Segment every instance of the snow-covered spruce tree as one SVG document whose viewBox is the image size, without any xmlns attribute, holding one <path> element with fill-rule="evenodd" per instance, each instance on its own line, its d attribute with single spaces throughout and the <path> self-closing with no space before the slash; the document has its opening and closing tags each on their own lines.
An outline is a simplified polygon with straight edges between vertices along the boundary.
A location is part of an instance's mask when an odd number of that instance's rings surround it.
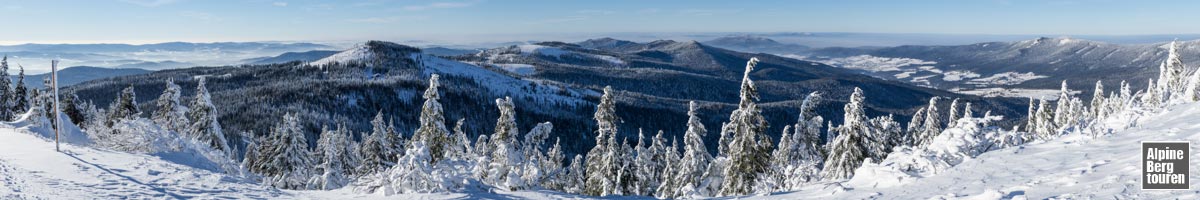
<svg viewBox="0 0 1200 200">
<path fill-rule="evenodd" d="M 1200 70 L 1192 73 L 1189 77 L 1186 82 L 1186 86 L 1184 88 L 1183 95 L 1181 99 L 1186 102 L 1191 102 L 1200 101 L 1200 85 Z"/>
<path fill-rule="evenodd" d="M 572 160 L 568 168 L 567 175 L 564 183 L 563 190 L 568 193 L 577 194 L 583 193 L 585 185 L 586 179 L 585 167 L 583 166 L 585 162 L 581 154 L 577 154 Z"/>
<path fill-rule="evenodd" d="M 918 109 L 918 111 L 913 114 L 911 119 L 906 127 L 906 133 L 903 137 L 903 146 L 917 146 L 923 131 L 923 126 L 925 111 L 926 108 L 923 107 Z M 828 138 L 828 140 L 832 140 L 832 138 Z"/>
<path fill-rule="evenodd" d="M 1143 93 L 1140 100 L 1143 107 L 1150 108 L 1158 108 L 1163 101 L 1163 96 L 1160 88 L 1156 87 L 1154 83 L 1154 79 L 1150 79 L 1148 82 L 1148 86 L 1145 93 Z"/>
<path fill-rule="evenodd" d="M 361 165 L 357 167 L 356 171 L 360 174 L 370 174 L 378 172 L 390 167 L 395 164 L 396 155 L 392 153 L 392 147 L 391 142 L 387 140 L 388 131 L 383 118 L 382 112 L 379 112 L 371 123 L 374 128 L 370 135 L 364 136 L 363 141 L 359 148 L 359 153 L 362 157 L 362 161 Z"/>
<path fill-rule="evenodd" d="M 459 160 L 469 160 L 474 158 L 474 154 L 470 139 L 467 136 L 463 129 L 465 119 L 461 119 L 457 121 L 453 131 L 453 135 L 448 138 L 444 151 L 444 156 L 446 159 Z"/>
<path fill-rule="evenodd" d="M 1104 119 L 1107 115 L 1107 105 L 1105 105 L 1106 100 L 1104 97 L 1104 90 L 1103 85 L 1101 80 L 1097 80 L 1091 103 L 1090 104 L 1090 109 L 1089 114 L 1095 119 Z"/>
<path fill-rule="evenodd" d="M 1053 123 L 1058 127 L 1066 128 L 1071 123 L 1070 108 L 1071 97 L 1067 88 L 1067 84 L 1065 80 L 1062 83 L 1059 97 L 1057 101 L 1057 105 L 1054 111 L 1054 119 Z"/>
<path fill-rule="evenodd" d="M 384 195 L 414 193 L 426 193 L 446 191 L 449 188 L 445 188 L 436 180 L 435 169 L 428 147 L 423 141 L 413 140 L 414 142 L 410 143 L 404 153 L 398 160 L 395 166 L 391 167 L 385 174 L 389 183 L 383 187 Z"/>
<path fill-rule="evenodd" d="M 629 139 L 624 137 L 619 145 L 620 151 L 619 155 L 617 156 L 619 163 L 618 177 L 616 182 L 618 183 L 620 193 L 616 193 L 615 195 L 631 195 L 637 191 L 637 182 L 635 158 L 636 152 L 627 140 Z"/>
<path fill-rule="evenodd" d="M 952 101 L 949 108 L 949 114 L 947 123 L 947 127 L 954 127 L 957 120 L 960 118 L 958 108 L 959 98 L 956 98 L 952 100 Z"/>
<path fill-rule="evenodd" d="M 658 186 L 662 184 L 658 174 L 663 170 L 662 166 L 664 145 L 660 134 L 649 141 L 646 140 L 641 129 L 639 129 L 638 143 L 634 148 L 636 155 L 633 162 L 635 180 L 634 185 L 634 189 L 630 191 L 630 195 L 653 196 Z"/>
<path fill-rule="evenodd" d="M 109 108 L 105 123 L 106 127 L 112 127 L 113 124 L 124 119 L 133 119 L 139 116 L 141 112 L 138 108 L 136 101 L 136 95 L 132 86 L 129 86 L 123 90 L 118 97 Z M 23 98 L 22 95 L 18 94 L 18 98 Z M 17 91 L 23 93 L 23 89 Z M 18 99 L 19 103 L 22 100 Z"/>
<path fill-rule="evenodd" d="M 680 166 L 681 157 L 677 144 L 678 146 L 677 140 L 672 139 L 672 141 L 670 145 L 666 147 L 663 153 L 663 170 L 658 174 L 658 178 L 661 182 L 659 186 L 655 190 L 654 196 L 660 198 L 667 198 L 664 196 L 669 196 L 674 192 L 675 188 L 679 188 L 679 183 L 674 177 Z M 659 131 L 659 135 L 662 135 L 663 131 Z"/>
<path fill-rule="evenodd" d="M 743 195 L 752 193 L 755 179 L 760 175 L 767 172 L 770 157 L 771 143 L 770 138 L 764 133 L 768 125 L 755 101 L 758 99 L 758 93 L 753 82 L 750 78 L 750 73 L 757 64 L 758 58 L 752 58 L 747 63 L 745 72 L 743 76 L 739 106 L 730 116 L 729 122 L 721 129 L 725 134 L 733 135 L 728 147 L 729 164 L 724 173 L 724 179 L 719 196 Z"/>
<path fill-rule="evenodd" d="M 754 189 L 756 194 L 767 194 L 771 192 L 782 190 L 785 186 L 782 182 L 790 174 L 789 167 L 793 166 L 791 158 L 795 152 L 796 146 L 792 141 L 792 125 L 785 125 L 783 132 L 777 145 L 775 150 L 771 154 L 770 163 L 768 169 L 768 173 L 758 177 L 755 183 Z"/>
<path fill-rule="evenodd" d="M 205 85 L 205 79 L 201 78 L 198 82 L 195 100 L 191 103 L 190 109 L 186 112 L 188 119 L 191 123 L 186 130 L 186 134 L 200 141 L 209 145 L 215 149 L 223 152 L 227 155 L 233 155 L 232 149 L 228 144 L 227 135 L 223 132 L 220 124 L 217 120 L 216 108 L 211 101 L 211 97 Z"/>
<path fill-rule="evenodd" d="M 515 168 L 521 167 L 521 161 L 524 157 L 519 150 L 516 138 L 518 133 L 515 120 L 515 113 L 513 104 L 511 98 L 507 97 L 502 99 L 497 99 L 496 103 L 500 113 L 498 120 L 491 138 L 490 145 L 495 149 L 491 151 L 490 162 L 483 181 L 498 187 L 511 190 L 519 189 L 524 186 L 520 176 L 520 171 Z"/>
<path fill-rule="evenodd" d="M 316 152 L 320 161 L 316 169 L 321 172 L 308 181 L 308 189 L 325 190 L 330 190 L 340 188 L 344 186 L 349 182 L 348 173 L 346 169 L 347 160 L 350 156 L 347 150 L 350 140 L 348 131 L 343 124 L 336 130 L 330 130 L 325 127 L 322 128 L 321 138 L 318 141 Z"/>
<path fill-rule="evenodd" d="M 0 120 L 6 121 L 14 119 L 17 114 L 16 114 L 11 110 L 14 98 L 14 90 L 12 92 L 10 75 L 8 74 L 8 70 L 7 55 L 5 55 L 1 61 L 0 59 Z"/>
<path fill-rule="evenodd" d="M 1028 97 L 1029 101 L 1027 109 L 1026 122 L 1024 130 L 1031 133 L 1036 131 L 1037 122 L 1036 120 L 1036 116 L 1038 104 L 1034 100 L 1032 97 Z"/>
<path fill-rule="evenodd" d="M 893 115 L 887 115 L 870 119 L 868 126 L 869 133 L 863 145 L 867 151 L 868 157 L 872 158 L 873 162 L 878 163 L 884 159 L 901 140 L 897 136 L 901 134 L 901 131 L 899 123 L 894 121 Z"/>
<path fill-rule="evenodd" d="M 803 102 L 800 108 L 800 118 L 793 127 L 791 136 L 796 149 L 791 158 L 793 166 L 789 176 L 785 178 L 783 183 L 785 187 L 793 188 L 805 183 L 816 180 L 821 166 L 826 157 L 827 153 L 823 143 L 819 137 L 824 120 L 821 116 L 817 114 L 815 108 L 822 100 L 820 93 L 814 92 L 809 94 Z"/>
<path fill-rule="evenodd" d="M 543 174 L 541 180 L 537 181 L 542 187 L 553 190 L 560 191 L 566 191 L 567 183 L 570 182 L 570 177 L 566 175 L 568 169 L 564 168 L 563 162 L 565 158 L 564 152 L 560 143 L 560 139 L 556 138 L 554 145 L 548 150 L 543 158 L 540 162 L 539 171 Z"/>
<path fill-rule="evenodd" d="M 449 139 L 449 132 L 445 126 L 444 113 L 442 106 L 438 101 L 440 97 L 438 92 L 439 82 L 438 83 L 439 76 L 436 74 L 432 74 L 429 80 L 429 84 L 423 96 L 424 100 L 419 120 L 420 125 L 409 142 L 424 142 L 429 149 L 432 162 L 440 161 L 444 156 L 444 150 L 449 144 L 445 141 Z"/>
<path fill-rule="evenodd" d="M 852 177 L 854 172 L 869 155 L 863 145 L 866 138 L 870 131 L 867 126 L 867 119 L 863 110 L 863 105 L 865 98 L 861 89 L 855 88 L 854 92 L 851 96 L 849 101 L 844 108 L 845 113 L 843 125 L 836 128 L 839 134 L 832 142 L 828 157 L 821 173 L 822 177 L 828 180 L 835 180 L 844 179 Z M 931 105 L 935 103 L 932 99 Z"/>
<path fill-rule="evenodd" d="M 684 144 L 682 156 L 677 166 L 677 169 L 672 177 L 674 184 L 669 187 L 670 192 L 658 198 L 683 198 L 696 196 L 701 194 L 700 188 L 703 177 L 712 158 L 711 154 L 708 153 L 703 139 L 707 133 L 707 131 L 698 115 L 696 102 L 692 101 L 689 104 L 687 128 L 684 137 Z"/>
<path fill-rule="evenodd" d="M 302 130 L 299 119 L 295 115 L 290 113 L 283 116 L 283 122 L 272 129 L 268 143 L 265 149 L 260 149 L 259 164 L 252 166 L 250 170 L 264 176 L 263 183 L 275 187 L 283 189 L 301 189 L 305 187 L 307 179 L 312 175 L 313 171 L 312 167 L 313 161 L 306 142 L 305 134 Z"/>
<path fill-rule="evenodd" d="M 929 104 L 926 109 L 925 118 L 923 124 L 922 129 L 916 142 L 916 146 L 922 146 L 927 144 L 935 138 L 939 134 L 941 133 L 942 129 L 941 119 L 939 115 L 938 108 L 936 107 L 937 103 L 938 97 L 933 97 L 929 100 Z"/>
<path fill-rule="evenodd" d="M 1185 81 L 1185 74 L 1186 68 L 1180 58 L 1178 51 L 1178 44 L 1176 41 L 1172 41 L 1169 47 L 1167 60 L 1163 63 L 1165 71 L 1161 72 L 1163 78 L 1159 80 L 1164 84 L 1160 87 L 1165 94 L 1165 97 L 1169 97 L 1169 99 L 1177 99 L 1182 98 Z"/>
<path fill-rule="evenodd" d="M 23 66 L 19 65 L 19 72 L 17 82 L 14 86 L 12 100 L 11 105 L 12 103 L 11 111 L 14 115 L 18 116 L 28 111 L 30 98 L 28 93 L 29 91 L 26 86 L 25 81 L 25 77 L 24 70 Z M 126 89 L 132 94 L 132 86 Z M 111 123 L 106 125 L 111 126 Z M 139 111 L 134 113 L 140 113 Z"/>
<path fill-rule="evenodd" d="M 1036 133 L 1038 140 L 1046 140 L 1053 137 L 1057 135 L 1058 128 L 1053 119 L 1053 113 L 1049 110 L 1048 106 L 1049 102 L 1044 99 L 1040 99 L 1038 106 L 1037 113 L 1035 117 L 1036 125 L 1034 129 L 1034 133 Z"/>
<path fill-rule="evenodd" d="M 595 196 L 605 196 L 613 194 L 620 194 L 620 188 L 616 180 L 618 176 L 618 170 L 620 170 L 619 161 L 620 150 L 615 141 L 617 130 L 616 121 L 618 120 L 615 111 L 615 102 L 612 90 L 610 86 L 606 86 L 603 90 L 603 94 L 597 107 L 594 117 L 597 123 L 597 130 L 596 145 L 587 153 L 586 162 L 586 179 L 583 192 L 585 194 Z"/>
<path fill-rule="evenodd" d="M 524 155 L 522 166 L 514 169 L 519 171 L 521 181 L 513 187 L 520 189 L 535 187 L 541 187 L 550 170 L 543 168 L 546 157 L 543 153 L 542 147 L 545 141 L 550 135 L 553 129 L 553 125 L 549 122 L 543 122 L 536 126 L 527 133 L 521 145 L 522 149 L 522 155 Z"/>
<path fill-rule="evenodd" d="M 251 168 L 258 167 L 262 163 L 261 161 L 262 151 L 269 147 L 269 143 L 268 136 L 258 136 L 252 133 L 247 133 L 248 136 L 251 136 L 246 145 L 246 150 L 243 155 L 243 159 L 241 162 L 241 167 L 248 171 L 255 171 Z"/>
<path fill-rule="evenodd" d="M 475 156 L 473 160 L 475 165 L 472 169 L 473 177 L 479 180 L 485 180 L 487 173 L 488 167 L 491 162 L 491 155 L 494 150 L 489 143 L 489 139 L 488 135 L 484 134 L 480 134 L 476 141 L 474 146 L 474 150 Z"/>
<path fill-rule="evenodd" d="M 188 109 L 180 103 L 179 99 L 181 95 L 181 90 L 180 86 L 175 84 L 172 79 L 167 79 L 165 88 L 159 98 L 155 100 L 157 108 L 152 117 L 154 122 L 167 129 L 179 133 L 185 133 L 185 131 L 190 124 L 187 118 L 186 113 Z"/>
</svg>

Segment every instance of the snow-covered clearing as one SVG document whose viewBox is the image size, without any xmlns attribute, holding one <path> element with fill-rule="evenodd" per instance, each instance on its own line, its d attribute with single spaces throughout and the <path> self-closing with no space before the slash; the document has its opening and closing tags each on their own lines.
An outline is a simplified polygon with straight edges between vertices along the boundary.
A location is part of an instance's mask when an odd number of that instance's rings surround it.
<svg viewBox="0 0 1200 200">
<path fill-rule="evenodd" d="M 1031 72 L 1022 73 L 1014 72 L 1005 72 L 1003 73 L 993 74 L 992 76 L 981 78 L 972 79 L 968 81 L 968 84 L 981 85 L 1012 85 L 1019 84 L 1026 81 L 1036 79 L 1049 77 L 1048 76 L 1038 75 Z"/>
<path fill-rule="evenodd" d="M 835 58 L 824 61 L 824 63 L 845 68 L 862 70 L 875 72 L 888 71 L 901 71 L 901 67 L 905 67 L 923 65 L 929 65 L 936 64 L 936 62 L 909 58 L 901 58 L 879 57 L 868 55 L 860 55 L 841 58 Z"/>
<path fill-rule="evenodd" d="M 1053 101 L 1058 99 L 1061 91 L 1056 89 L 1032 89 L 1010 88 L 980 88 L 978 89 L 954 89 L 950 91 L 962 94 L 967 94 L 988 97 L 1022 97 L 1038 99 L 1044 99 Z M 1071 90 L 1068 92 L 1074 95 L 1082 93 L 1081 91 Z"/>
</svg>

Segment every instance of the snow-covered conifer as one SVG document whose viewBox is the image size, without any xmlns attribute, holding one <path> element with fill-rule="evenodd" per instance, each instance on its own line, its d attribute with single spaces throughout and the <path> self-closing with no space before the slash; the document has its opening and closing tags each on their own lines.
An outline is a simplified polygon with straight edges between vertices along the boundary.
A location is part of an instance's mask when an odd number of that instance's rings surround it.
<svg viewBox="0 0 1200 200">
<path fill-rule="evenodd" d="M 1071 97 L 1068 89 L 1066 81 L 1064 80 L 1061 85 L 1060 94 L 1054 112 L 1054 119 L 1053 123 L 1058 127 L 1066 127 L 1070 122 L 1070 107 Z"/>
<path fill-rule="evenodd" d="M 865 98 L 861 89 L 855 88 L 854 92 L 851 96 L 849 102 L 844 107 L 845 112 L 843 124 L 836 129 L 839 133 L 837 138 L 833 139 L 830 150 L 821 174 L 825 179 L 834 180 L 849 178 L 869 155 L 863 145 L 869 133 L 867 126 L 867 119 L 863 111 L 863 105 Z M 931 106 L 936 102 L 931 99 Z"/>
<path fill-rule="evenodd" d="M 313 171 L 312 166 L 311 153 L 309 152 L 304 133 L 301 128 L 299 119 L 293 114 L 288 113 L 283 118 L 283 122 L 272 129 L 269 141 L 266 149 L 260 149 L 260 155 L 259 164 L 251 168 L 251 171 L 256 172 L 264 176 L 263 183 L 269 185 L 279 188 L 288 189 L 299 189 L 306 186 L 306 182 Z"/>
<path fill-rule="evenodd" d="M 440 97 L 438 91 L 439 83 L 438 81 L 439 77 L 436 73 L 430 76 L 428 87 L 423 96 L 424 100 L 419 120 L 420 125 L 409 142 L 424 142 L 429 149 L 432 162 L 440 161 L 444 156 L 444 150 L 449 144 L 445 141 L 449 139 L 449 132 L 445 126 L 444 113 L 442 106 L 438 101 Z"/>
<path fill-rule="evenodd" d="M 186 134 L 209 145 L 213 148 L 226 153 L 226 155 L 232 155 L 232 149 L 228 144 L 227 135 L 223 132 L 220 124 L 217 120 L 216 108 L 211 101 L 211 97 L 205 85 L 205 79 L 201 78 L 198 83 L 195 100 L 191 103 L 190 108 L 187 112 L 188 121 L 191 123 L 186 130 Z"/>
<path fill-rule="evenodd" d="M 134 119 L 141 115 L 136 102 L 136 95 L 132 86 L 131 86 L 124 89 L 113 103 L 108 112 L 108 116 L 106 119 L 106 126 L 110 127 L 117 122 L 124 119 Z M 18 97 L 23 98 L 21 94 L 24 90 L 18 90 Z M 16 101 L 21 102 L 20 98 Z M 22 109 L 28 109 L 27 108 L 20 108 Z"/>
<path fill-rule="evenodd" d="M 521 161 L 524 158 L 519 149 L 516 138 L 518 133 L 515 120 L 515 113 L 513 104 L 510 98 L 496 99 L 496 105 L 501 113 L 489 142 L 494 149 L 491 153 L 490 158 L 490 163 L 484 177 L 484 181 L 500 187 L 512 190 L 518 189 L 524 186 L 518 170 L 514 169 L 520 167 Z"/>
<path fill-rule="evenodd" d="M 187 108 L 182 105 L 179 100 L 181 92 L 181 88 L 173 82 L 173 79 L 168 79 L 164 90 L 158 99 L 154 100 L 157 106 L 157 110 L 153 114 L 152 119 L 161 126 L 169 130 L 179 133 L 185 133 L 186 128 L 191 125 L 190 124 L 186 116 Z"/>
<path fill-rule="evenodd" d="M 936 107 L 937 101 L 939 97 L 930 98 L 928 107 L 926 109 L 925 118 L 923 123 L 922 130 L 919 135 L 918 140 L 915 142 L 916 146 L 922 146 L 927 144 L 935 138 L 939 134 L 941 133 L 942 129 L 941 119 L 939 115 L 938 108 Z"/>
<path fill-rule="evenodd" d="M 959 98 L 956 98 L 952 100 L 952 101 L 949 108 L 949 114 L 947 123 L 947 127 L 954 127 L 956 123 L 960 116 L 959 115 L 958 106 Z"/>
<path fill-rule="evenodd" d="M 356 171 L 360 174 L 369 174 L 378 172 L 390 167 L 395 164 L 396 155 L 389 149 L 392 147 L 386 136 L 387 132 L 385 123 L 383 117 L 382 112 L 379 112 L 372 121 L 373 130 L 369 135 L 365 135 L 359 149 L 359 155 L 363 157 L 361 165 L 357 167 Z"/>
<path fill-rule="evenodd" d="M 594 117 L 597 123 L 597 128 L 596 146 L 587 153 L 586 162 L 586 181 L 584 184 L 584 194 L 596 196 L 606 196 L 612 194 L 619 194 L 621 189 L 616 179 L 621 166 L 617 156 L 620 156 L 621 151 L 615 141 L 617 131 L 615 109 L 615 103 L 611 87 L 606 86 L 603 90 L 604 92 L 597 107 Z"/>
<path fill-rule="evenodd" d="M 911 119 L 906 127 L 906 133 L 902 142 L 904 146 L 917 146 L 920 139 L 921 134 L 923 131 L 923 126 L 925 111 L 926 108 L 923 107 L 918 109 L 918 111 L 913 114 Z M 827 139 L 832 141 L 832 138 Z"/>
<path fill-rule="evenodd" d="M 725 168 L 723 184 L 718 195 L 722 196 L 733 195 L 744 195 L 753 192 L 754 182 L 759 175 L 766 172 L 769 163 L 771 144 L 770 139 L 765 133 L 767 126 L 766 121 L 762 115 L 761 110 L 754 101 L 758 100 L 758 92 L 754 83 L 750 78 L 750 73 L 757 64 L 758 58 L 752 58 L 747 63 L 742 81 L 740 99 L 738 107 L 730 116 L 729 123 L 722 127 L 722 132 L 728 135 L 732 135 L 732 139 L 729 143 L 727 156 L 730 164 Z"/>
<path fill-rule="evenodd" d="M 29 90 L 25 83 L 25 75 L 23 66 L 19 65 L 19 72 L 17 82 L 14 86 L 12 100 L 11 105 L 12 103 L 11 111 L 15 115 L 19 115 L 25 113 L 29 108 L 29 103 L 30 99 L 28 94 Z M 132 94 L 132 86 L 126 89 Z M 109 122 L 108 126 L 112 126 Z M 139 112 L 132 112 L 135 113 L 141 113 Z"/>
<path fill-rule="evenodd" d="M 12 91 L 11 82 L 10 76 L 8 72 L 8 68 L 7 55 L 5 55 L 1 61 L 0 59 L 0 120 L 6 121 L 11 120 L 18 114 L 14 114 L 13 110 L 11 110 L 14 99 L 14 91 Z"/>
<path fill-rule="evenodd" d="M 678 165 L 678 169 L 672 177 L 673 181 L 677 184 L 668 195 L 662 198 L 680 198 L 693 196 L 702 194 L 700 190 L 702 179 L 712 158 L 711 154 L 708 153 L 703 138 L 707 135 L 707 131 L 698 115 L 696 102 L 692 101 L 689 104 L 687 129 L 684 136 L 684 146 L 683 153 Z"/>
</svg>

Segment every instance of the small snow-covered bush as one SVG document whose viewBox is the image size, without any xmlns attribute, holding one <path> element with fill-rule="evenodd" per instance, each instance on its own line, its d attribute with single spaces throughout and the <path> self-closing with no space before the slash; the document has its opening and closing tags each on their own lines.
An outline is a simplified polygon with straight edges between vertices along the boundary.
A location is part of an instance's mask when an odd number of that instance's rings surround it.
<svg viewBox="0 0 1200 200">
<path fill-rule="evenodd" d="M 948 168 L 973 158 L 987 151 L 993 150 L 1010 140 L 1016 133 L 992 126 L 984 126 L 990 122 L 1000 120 L 1000 116 L 989 116 L 982 118 L 962 118 L 957 121 L 956 126 L 948 128 L 932 140 L 928 145 L 915 147 L 898 147 L 885 159 L 881 162 L 880 166 L 886 166 L 915 175 L 924 176 L 936 174 Z"/>
</svg>

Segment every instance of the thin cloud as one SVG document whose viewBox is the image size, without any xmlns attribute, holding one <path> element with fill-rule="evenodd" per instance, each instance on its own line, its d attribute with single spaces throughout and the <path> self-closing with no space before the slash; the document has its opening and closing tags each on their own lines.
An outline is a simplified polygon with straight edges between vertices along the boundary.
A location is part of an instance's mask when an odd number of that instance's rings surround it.
<svg viewBox="0 0 1200 200">
<path fill-rule="evenodd" d="M 403 7 L 403 9 L 411 11 L 418 11 L 434 9 L 456 8 L 467 7 L 472 6 L 478 2 L 476 1 L 472 1 L 470 2 L 436 2 L 428 4 L 422 5 L 412 5 Z"/>
<path fill-rule="evenodd" d="M 576 11 L 576 13 L 586 15 L 610 15 L 615 13 L 614 11 L 606 10 L 578 10 L 580 11 Z"/>
<path fill-rule="evenodd" d="M 181 1 L 179 0 L 119 0 L 122 2 L 133 4 L 146 7 L 154 7 L 175 3 Z"/>
<path fill-rule="evenodd" d="M 347 22 L 362 23 L 367 23 L 384 24 L 401 22 L 418 21 L 428 19 L 428 16 L 390 16 L 388 17 L 372 17 L 364 18 L 350 19 L 346 20 Z"/>
<path fill-rule="evenodd" d="M 284 7 L 288 6 L 288 3 L 286 2 L 273 2 L 272 5 L 280 7 Z"/>
<path fill-rule="evenodd" d="M 215 22 L 220 21 L 223 19 L 210 13 L 195 11 L 182 11 L 184 12 L 180 12 L 180 16 L 181 16 L 194 19 L 205 22 Z"/>
</svg>

